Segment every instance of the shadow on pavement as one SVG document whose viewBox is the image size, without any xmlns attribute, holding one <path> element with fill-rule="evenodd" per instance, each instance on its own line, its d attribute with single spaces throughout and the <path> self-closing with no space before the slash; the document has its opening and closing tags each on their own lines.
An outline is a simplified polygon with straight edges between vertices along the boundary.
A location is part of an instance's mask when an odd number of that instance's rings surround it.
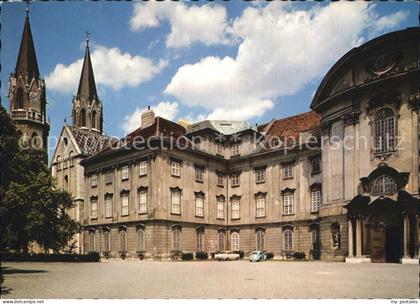
<svg viewBox="0 0 420 304">
<path fill-rule="evenodd" d="M 27 269 L 20 269 L 8 267 L 2 267 L 1 269 L 1 273 L 6 274 L 21 274 L 38 273 L 44 273 L 49 272 L 45 270 Z"/>
</svg>

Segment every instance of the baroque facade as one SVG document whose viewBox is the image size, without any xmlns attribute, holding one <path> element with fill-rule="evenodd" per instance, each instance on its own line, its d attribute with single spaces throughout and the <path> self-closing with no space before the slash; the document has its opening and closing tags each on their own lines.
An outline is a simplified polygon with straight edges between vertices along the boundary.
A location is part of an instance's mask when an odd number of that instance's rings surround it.
<svg viewBox="0 0 420 304">
<path fill-rule="evenodd" d="M 295 252 L 303 252 L 311 259 L 357 262 L 389 262 L 418 263 L 419 239 L 419 149 L 419 104 L 420 100 L 419 55 L 420 28 L 416 27 L 383 35 L 349 51 L 331 68 L 322 81 L 313 99 L 310 112 L 256 126 L 240 121 L 204 121 L 192 124 L 177 123 L 155 116 L 151 109 L 139 116 L 139 128 L 119 141 L 114 141 L 102 134 L 102 108 L 96 92 L 88 47 L 80 81 L 90 89 L 79 89 L 73 103 L 73 126 L 64 126 L 58 147 L 53 158 L 52 171 L 62 187 L 67 187 L 78 202 L 74 212 L 83 226 L 79 247 L 80 252 L 96 251 L 110 258 L 170 259 L 178 257 L 182 251 L 205 251 L 210 253 L 223 250 L 244 251 L 245 255 L 254 250 L 272 251 L 275 258 L 288 258 Z M 85 92 L 84 103 L 80 92 Z"/>
</svg>

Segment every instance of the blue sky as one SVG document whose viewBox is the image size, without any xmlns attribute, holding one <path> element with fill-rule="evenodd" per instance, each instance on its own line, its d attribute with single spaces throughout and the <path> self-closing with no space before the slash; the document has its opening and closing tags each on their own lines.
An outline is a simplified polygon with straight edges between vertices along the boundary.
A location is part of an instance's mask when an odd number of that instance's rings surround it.
<svg viewBox="0 0 420 304">
<path fill-rule="evenodd" d="M 418 6 L 414 1 L 393 3 L 386 2 L 356 3 L 300 2 L 296 3 L 229 1 L 163 3 L 68 1 L 64 2 L 36 2 L 30 5 L 30 17 L 40 71 L 47 83 L 48 114 L 51 118 L 51 136 L 58 136 L 65 118 L 70 122 L 71 100 L 76 91 L 84 52 L 85 31 L 89 30 L 93 65 L 100 96 L 104 105 L 104 127 L 107 134 L 120 137 L 140 125 L 140 112 L 149 105 L 160 115 L 173 120 L 184 118 L 195 121 L 207 118 L 216 119 L 245 119 L 253 123 L 259 123 L 308 111 L 312 97 L 324 75 L 335 61 L 351 48 L 384 33 L 417 25 Z M 3 105 L 8 108 L 7 87 L 9 74 L 14 70 L 25 16 L 24 3 L 11 2 L 1 4 L 2 11 L 1 94 Z"/>
</svg>

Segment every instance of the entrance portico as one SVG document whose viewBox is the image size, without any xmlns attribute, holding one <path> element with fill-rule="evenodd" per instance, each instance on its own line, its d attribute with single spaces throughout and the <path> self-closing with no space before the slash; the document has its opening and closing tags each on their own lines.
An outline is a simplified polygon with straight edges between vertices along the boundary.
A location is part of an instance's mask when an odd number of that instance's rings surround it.
<svg viewBox="0 0 420 304">
<path fill-rule="evenodd" d="M 418 232 L 418 200 L 404 191 L 400 191 L 395 200 L 388 197 L 376 197 L 371 203 L 371 197 L 363 196 L 356 196 L 349 204 L 344 207 L 348 209 L 348 226 L 349 252 L 345 262 L 354 263 L 372 262 L 407 263 L 419 263 Z"/>
<path fill-rule="evenodd" d="M 348 211 L 347 215 L 348 221 L 348 238 L 349 250 L 346 262 L 360 263 L 364 262 L 419 263 L 419 228 L 418 224 L 420 205 L 420 200 L 404 190 L 408 180 L 408 173 L 399 172 L 383 163 L 367 177 L 361 178 L 364 194 L 356 195 L 345 207 Z"/>
</svg>

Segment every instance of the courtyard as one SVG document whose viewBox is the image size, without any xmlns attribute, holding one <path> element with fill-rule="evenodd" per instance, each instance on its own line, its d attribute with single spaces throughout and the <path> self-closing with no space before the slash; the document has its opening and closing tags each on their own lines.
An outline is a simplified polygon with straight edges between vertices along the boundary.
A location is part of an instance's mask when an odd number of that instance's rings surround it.
<svg viewBox="0 0 420 304">
<path fill-rule="evenodd" d="M 8 294 L 3 294 L 1 298 L 419 298 L 419 265 L 383 264 L 351 264 L 339 263 L 271 261 L 259 263 L 250 263 L 246 261 L 222 262 L 211 261 L 171 262 L 141 261 L 111 261 L 98 263 L 3 263 L 5 281 L 3 286 L 11 289 Z"/>
</svg>

